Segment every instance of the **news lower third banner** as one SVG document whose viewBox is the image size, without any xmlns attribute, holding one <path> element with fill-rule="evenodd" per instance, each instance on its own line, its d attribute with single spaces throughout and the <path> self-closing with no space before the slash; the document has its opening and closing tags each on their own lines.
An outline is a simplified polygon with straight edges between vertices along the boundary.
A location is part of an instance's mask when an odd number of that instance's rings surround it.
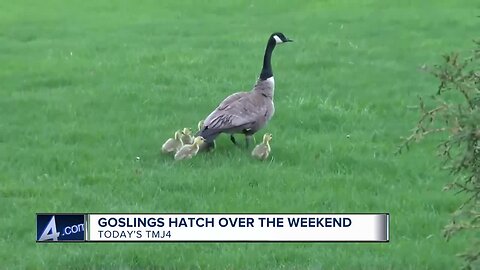
<svg viewBox="0 0 480 270">
<path fill-rule="evenodd" d="M 37 214 L 37 242 L 203 242 L 389 242 L 389 214 L 385 213 L 379 214 L 234 214 L 89 214 L 51 214 Z"/>
</svg>

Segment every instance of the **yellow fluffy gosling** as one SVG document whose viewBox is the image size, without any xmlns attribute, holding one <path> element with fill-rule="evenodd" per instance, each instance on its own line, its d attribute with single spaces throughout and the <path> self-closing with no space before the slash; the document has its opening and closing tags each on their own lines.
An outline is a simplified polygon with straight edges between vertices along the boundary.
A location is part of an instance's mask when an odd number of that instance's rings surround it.
<svg viewBox="0 0 480 270">
<path fill-rule="evenodd" d="M 192 136 L 192 132 L 190 128 L 184 128 L 182 132 L 181 141 L 182 141 L 184 145 L 191 144 L 193 144 L 194 138 L 194 136 Z"/>
<path fill-rule="evenodd" d="M 169 138 L 162 146 L 162 152 L 165 153 L 171 153 L 175 154 L 183 145 L 183 143 L 181 140 L 182 131 L 179 130 L 175 132 L 174 138 Z"/>
<path fill-rule="evenodd" d="M 263 142 L 259 144 L 254 148 L 252 152 L 252 156 L 257 159 L 263 160 L 267 159 L 271 151 L 271 148 L 269 142 L 270 142 L 272 138 L 272 134 L 268 133 L 266 133 L 263 137 Z"/>
<path fill-rule="evenodd" d="M 204 120 L 202 120 L 204 119 L 200 120 L 197 127 L 198 127 L 198 131 L 201 131 L 203 128 L 204 124 Z"/>
<path fill-rule="evenodd" d="M 174 159 L 177 160 L 190 159 L 198 153 L 201 144 L 203 144 L 205 140 L 203 137 L 199 136 L 200 137 L 195 137 L 194 140 L 193 144 L 187 145 L 185 145 L 175 154 Z"/>
</svg>

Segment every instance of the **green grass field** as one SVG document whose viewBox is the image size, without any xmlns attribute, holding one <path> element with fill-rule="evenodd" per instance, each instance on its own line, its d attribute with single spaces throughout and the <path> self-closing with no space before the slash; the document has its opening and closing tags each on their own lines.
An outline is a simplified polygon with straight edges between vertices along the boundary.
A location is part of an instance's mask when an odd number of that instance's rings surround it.
<svg viewBox="0 0 480 270">
<path fill-rule="evenodd" d="M 471 40 L 478 37 L 480 2 L 476 1 L 349 1 L 210 1 L 208 5 L 192 1 L 3 1 L 0 10 L 0 209 L 2 213 L 0 220 L 0 269 L 61 269 L 340 269 L 456 269 L 463 263 L 455 255 L 467 247 L 470 239 L 464 235 L 446 243 L 441 230 L 463 197 L 440 191 L 451 177 L 439 169 L 434 147 L 439 140 L 432 139 L 400 156 L 393 155 L 402 135 L 409 133 L 419 115 L 417 95 L 435 94 L 437 83 L 434 78 L 418 70 L 421 65 L 441 63 L 441 54 L 456 50 L 466 52 L 472 47 Z M 391 242 L 387 244 L 278 244 L 211 243 L 35 244 L 35 216 L 37 212 L 389 212 L 391 216 Z M 226 135 L 219 137 L 216 151 L 183 163 L 174 163 L 171 157 L 160 155 L 160 146 L 176 129 L 188 126 L 193 128 L 226 96 L 237 91 L 251 89 L 260 71 L 267 36 L 276 31 L 282 31 L 296 42 L 277 47 L 272 58 L 276 84 L 276 113 L 269 125 L 256 136 L 257 142 L 265 131 L 273 133 L 271 162 L 258 162 L 250 158 L 249 152 L 233 146 Z"/>
</svg>

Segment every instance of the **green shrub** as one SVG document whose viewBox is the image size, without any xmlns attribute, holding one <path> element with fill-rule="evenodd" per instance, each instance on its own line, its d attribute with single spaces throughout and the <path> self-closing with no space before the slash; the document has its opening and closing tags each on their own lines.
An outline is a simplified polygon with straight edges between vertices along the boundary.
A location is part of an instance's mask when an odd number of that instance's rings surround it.
<svg viewBox="0 0 480 270">
<path fill-rule="evenodd" d="M 438 148 L 443 168 L 452 173 L 452 181 L 443 190 L 454 190 L 467 194 L 467 200 L 459 203 L 458 210 L 454 213 L 451 223 L 445 227 L 444 234 L 447 240 L 458 232 L 468 230 L 474 231 L 475 238 L 471 247 L 460 255 L 466 261 L 465 268 L 470 269 L 480 266 L 480 242 L 478 238 L 480 234 L 480 42 L 475 42 L 476 46 L 471 55 L 465 59 L 460 57 L 458 53 L 452 53 L 444 56 L 442 64 L 436 65 L 431 68 L 423 68 L 439 80 L 438 92 L 432 96 L 431 103 L 427 106 L 421 97 L 420 104 L 421 116 L 412 133 L 399 148 L 399 152 L 410 147 L 412 142 L 419 142 L 425 137 L 435 133 L 443 133 L 445 136 Z"/>
</svg>

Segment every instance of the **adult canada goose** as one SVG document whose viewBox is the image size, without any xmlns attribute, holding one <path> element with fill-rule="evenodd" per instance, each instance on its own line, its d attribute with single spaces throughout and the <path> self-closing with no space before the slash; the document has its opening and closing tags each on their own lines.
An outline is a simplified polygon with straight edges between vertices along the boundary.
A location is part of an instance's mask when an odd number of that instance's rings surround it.
<svg viewBox="0 0 480 270">
<path fill-rule="evenodd" d="M 203 137 L 199 136 L 195 138 L 193 144 L 189 145 L 185 145 L 175 154 L 174 159 L 177 160 L 190 159 L 198 153 L 201 144 L 205 141 Z"/>
<path fill-rule="evenodd" d="M 271 151 L 271 148 L 269 142 L 270 142 L 272 138 L 272 134 L 268 133 L 265 133 L 263 137 L 263 142 L 259 144 L 253 149 L 252 153 L 251 153 L 253 157 L 258 159 L 263 160 L 267 159 Z"/>
<path fill-rule="evenodd" d="M 274 80 L 271 62 L 271 55 L 276 45 L 284 43 L 293 41 L 286 38 L 284 34 L 278 32 L 273 34 L 269 37 L 265 51 L 262 70 L 258 79 L 252 90 L 248 92 L 238 92 L 231 95 L 224 99 L 213 112 L 208 115 L 204 122 L 202 129 L 196 134 L 206 139 L 207 148 L 214 147 L 214 141 L 217 136 L 222 133 L 230 133 L 232 142 L 236 144 L 233 134 L 239 133 L 244 134 L 247 148 L 249 147 L 252 136 L 266 124 L 272 117 L 274 113 L 274 105 L 273 101 L 274 95 Z"/>
<path fill-rule="evenodd" d="M 173 138 L 169 138 L 162 146 L 162 152 L 165 153 L 171 153 L 175 154 L 183 145 L 183 143 L 181 139 L 181 137 L 183 134 L 184 133 L 180 130 L 176 131 Z"/>
<path fill-rule="evenodd" d="M 194 137 L 190 128 L 184 128 L 182 132 L 182 134 L 180 138 L 182 142 L 184 145 L 188 144 L 192 144 L 194 139 Z"/>
</svg>

